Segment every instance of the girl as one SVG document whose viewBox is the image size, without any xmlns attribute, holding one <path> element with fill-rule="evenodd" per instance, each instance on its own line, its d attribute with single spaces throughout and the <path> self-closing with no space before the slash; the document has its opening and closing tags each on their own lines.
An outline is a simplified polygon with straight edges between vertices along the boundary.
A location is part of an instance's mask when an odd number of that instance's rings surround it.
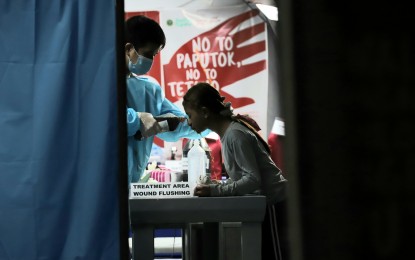
<svg viewBox="0 0 415 260">
<path fill-rule="evenodd" d="M 267 205 L 266 215 L 262 227 L 262 256 L 274 256 L 266 259 L 288 259 L 288 254 L 286 236 L 285 200 L 288 181 L 282 175 L 280 170 L 271 159 L 269 146 L 258 133 L 259 128 L 255 121 L 248 116 L 234 115 L 230 103 L 223 103 L 224 99 L 216 89 L 207 83 L 198 83 L 189 89 L 183 99 L 183 106 L 188 118 L 188 123 L 195 131 L 199 133 L 207 129 L 214 131 L 220 136 L 222 145 L 222 153 L 225 169 L 230 178 L 225 183 L 203 184 L 197 186 L 194 191 L 195 196 L 240 196 L 250 194 L 266 195 Z"/>
</svg>

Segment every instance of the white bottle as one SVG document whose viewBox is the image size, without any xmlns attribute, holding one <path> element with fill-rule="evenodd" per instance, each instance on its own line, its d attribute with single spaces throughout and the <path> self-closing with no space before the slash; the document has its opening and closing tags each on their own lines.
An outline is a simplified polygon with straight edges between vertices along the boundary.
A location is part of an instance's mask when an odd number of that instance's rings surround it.
<svg viewBox="0 0 415 260">
<path fill-rule="evenodd" d="M 194 142 L 194 143 L 192 147 L 189 151 L 187 156 L 188 160 L 188 181 L 191 191 L 192 194 L 196 186 L 205 175 L 206 173 L 206 153 L 204 149 L 200 146 L 200 142 L 197 138 Z"/>
<path fill-rule="evenodd" d="M 186 143 L 184 147 L 183 148 L 182 153 L 182 157 L 181 161 L 182 165 L 183 181 L 188 181 L 188 158 L 187 158 L 189 150 L 190 150 L 193 145 L 194 142 L 193 141 L 195 140 L 189 139 Z"/>
</svg>

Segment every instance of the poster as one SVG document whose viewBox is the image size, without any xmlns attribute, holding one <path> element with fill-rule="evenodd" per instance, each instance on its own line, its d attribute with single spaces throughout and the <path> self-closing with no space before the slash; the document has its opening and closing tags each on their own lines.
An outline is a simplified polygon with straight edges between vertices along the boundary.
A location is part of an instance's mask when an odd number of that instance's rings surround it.
<svg viewBox="0 0 415 260">
<path fill-rule="evenodd" d="M 153 66 L 147 77 L 157 83 L 162 87 L 167 98 L 181 108 L 182 97 L 190 87 L 198 82 L 207 82 L 219 90 L 226 102 L 231 102 L 235 113 L 248 114 L 256 120 L 262 129 L 266 129 L 267 123 L 268 77 L 267 59 L 268 55 L 267 44 L 267 27 L 263 19 L 259 15 L 259 9 L 252 9 L 245 5 L 234 7 L 226 7 L 219 9 L 197 9 L 191 10 L 178 8 L 156 11 L 126 11 L 126 18 L 138 14 L 143 14 L 159 22 L 165 33 L 167 39 L 165 48 L 155 58 Z M 163 148 L 162 140 L 156 140 L 157 144 Z"/>
</svg>

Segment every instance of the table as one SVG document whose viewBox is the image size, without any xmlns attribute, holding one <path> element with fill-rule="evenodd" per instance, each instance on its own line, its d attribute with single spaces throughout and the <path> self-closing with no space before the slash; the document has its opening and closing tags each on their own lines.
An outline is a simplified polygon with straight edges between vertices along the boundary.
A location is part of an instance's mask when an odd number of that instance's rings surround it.
<svg viewBox="0 0 415 260">
<path fill-rule="evenodd" d="M 204 227 L 204 232 L 202 252 L 203 260 L 214 260 L 220 258 L 219 249 L 221 245 L 219 238 L 219 223 L 224 222 L 241 222 L 241 251 L 242 260 L 256 260 L 261 259 L 261 225 L 265 215 L 266 201 L 264 196 L 237 196 L 233 197 L 186 197 L 182 198 L 142 199 L 133 198 L 129 200 L 130 204 L 130 219 L 133 232 L 132 243 L 134 260 L 154 260 L 154 229 L 159 228 L 181 228 L 185 230 L 185 237 L 183 240 L 183 260 L 190 260 L 190 240 L 188 236 L 189 232 L 189 224 L 194 223 L 203 223 Z"/>
</svg>

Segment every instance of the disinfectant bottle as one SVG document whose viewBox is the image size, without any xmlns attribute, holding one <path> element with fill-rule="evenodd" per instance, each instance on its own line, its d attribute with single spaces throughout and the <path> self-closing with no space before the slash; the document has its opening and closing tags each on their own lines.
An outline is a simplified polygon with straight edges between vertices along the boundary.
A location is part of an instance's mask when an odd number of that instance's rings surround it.
<svg viewBox="0 0 415 260">
<path fill-rule="evenodd" d="M 189 139 L 185 144 L 182 150 L 182 157 L 181 161 L 182 167 L 182 171 L 183 181 L 187 182 L 188 180 L 188 158 L 187 158 L 189 150 L 190 150 L 193 145 L 193 140 Z"/>
<path fill-rule="evenodd" d="M 196 139 L 192 147 L 189 151 L 187 156 L 188 160 L 188 181 L 191 191 L 192 193 L 193 191 L 196 186 L 205 175 L 206 173 L 206 154 L 205 150 L 201 147 L 200 142 L 200 140 Z"/>
<path fill-rule="evenodd" d="M 183 147 L 182 152 L 182 158 L 181 160 L 183 176 L 183 181 L 188 181 L 188 160 L 187 156 L 189 151 L 193 145 L 195 140 L 196 139 L 190 139 L 189 138 Z M 201 138 L 199 139 L 200 145 L 205 151 L 206 155 L 206 175 L 210 177 L 211 171 L 211 163 L 212 161 L 211 150 L 205 138 Z"/>
</svg>

